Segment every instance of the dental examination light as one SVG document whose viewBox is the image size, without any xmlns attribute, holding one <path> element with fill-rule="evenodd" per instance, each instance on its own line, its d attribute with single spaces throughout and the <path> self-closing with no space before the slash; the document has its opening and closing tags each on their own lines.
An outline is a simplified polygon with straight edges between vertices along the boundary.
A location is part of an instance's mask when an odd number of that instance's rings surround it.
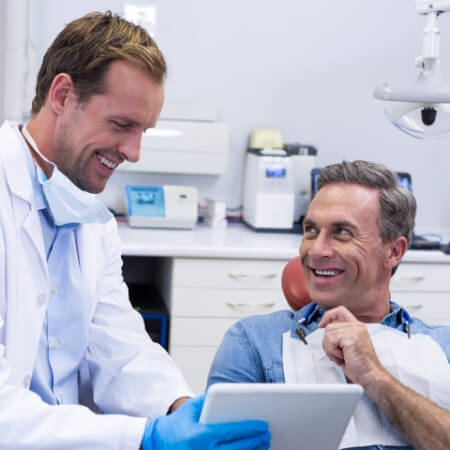
<svg viewBox="0 0 450 450">
<path fill-rule="evenodd" d="M 439 15 L 450 10 L 450 0 L 416 0 L 416 8 L 418 13 L 426 16 L 422 48 L 422 56 L 417 57 L 415 62 L 420 71 L 416 81 L 408 87 L 402 88 L 394 88 L 389 86 L 387 82 L 377 86 L 374 91 L 374 96 L 378 99 L 392 102 L 385 109 L 385 114 L 389 121 L 405 133 L 420 139 L 432 139 L 450 135 L 450 85 L 443 80 L 441 76 L 439 59 L 440 49 L 439 43 L 440 31 L 437 24 L 437 20 Z"/>
</svg>

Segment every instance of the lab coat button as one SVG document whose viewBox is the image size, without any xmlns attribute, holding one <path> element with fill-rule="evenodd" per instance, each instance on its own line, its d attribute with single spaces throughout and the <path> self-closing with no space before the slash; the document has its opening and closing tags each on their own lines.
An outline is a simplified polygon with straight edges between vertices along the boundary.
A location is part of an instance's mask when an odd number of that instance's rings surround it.
<svg viewBox="0 0 450 450">
<path fill-rule="evenodd" d="M 24 378 L 23 382 L 23 386 L 26 388 L 29 388 L 31 380 L 31 376 L 30 375 L 26 375 Z"/>
<path fill-rule="evenodd" d="M 46 297 L 45 294 L 40 294 L 37 299 L 37 302 L 39 306 L 40 306 L 44 305 L 46 301 Z"/>
</svg>

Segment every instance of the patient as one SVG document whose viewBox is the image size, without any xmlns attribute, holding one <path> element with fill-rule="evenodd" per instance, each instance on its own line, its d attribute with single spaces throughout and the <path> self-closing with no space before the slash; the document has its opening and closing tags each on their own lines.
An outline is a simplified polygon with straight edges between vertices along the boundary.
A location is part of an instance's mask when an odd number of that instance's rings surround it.
<svg viewBox="0 0 450 450">
<path fill-rule="evenodd" d="M 300 257 L 304 269 L 310 295 L 314 302 L 296 312 L 284 311 L 242 319 L 228 330 L 218 350 L 209 374 L 208 385 L 219 382 L 316 383 L 354 382 L 363 386 L 365 393 L 344 435 L 340 448 L 422 448 L 431 449 L 450 448 L 450 414 L 447 410 L 450 406 L 450 327 L 428 325 L 416 318 L 410 317 L 406 310 L 391 300 L 390 280 L 410 244 L 414 223 L 416 203 L 412 193 L 397 185 L 395 174 L 381 165 L 363 161 L 355 161 L 331 165 L 322 170 L 319 179 L 319 191 L 312 201 L 304 221 L 304 234 L 300 248 Z"/>
</svg>

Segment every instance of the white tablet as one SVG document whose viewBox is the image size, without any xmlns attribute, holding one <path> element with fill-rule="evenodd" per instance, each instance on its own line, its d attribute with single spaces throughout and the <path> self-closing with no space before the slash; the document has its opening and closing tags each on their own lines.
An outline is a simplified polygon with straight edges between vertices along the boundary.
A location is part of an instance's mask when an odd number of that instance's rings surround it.
<svg viewBox="0 0 450 450">
<path fill-rule="evenodd" d="M 352 384 L 294 384 L 234 383 L 219 384 L 211 385 L 207 393 L 200 418 L 200 423 L 210 424 L 245 420 L 260 419 L 268 422 L 272 437 L 271 442 L 271 450 L 296 450 L 300 449 L 315 450 L 333 450 L 337 449 L 350 419 L 363 392 L 362 388 L 358 385 Z"/>
</svg>

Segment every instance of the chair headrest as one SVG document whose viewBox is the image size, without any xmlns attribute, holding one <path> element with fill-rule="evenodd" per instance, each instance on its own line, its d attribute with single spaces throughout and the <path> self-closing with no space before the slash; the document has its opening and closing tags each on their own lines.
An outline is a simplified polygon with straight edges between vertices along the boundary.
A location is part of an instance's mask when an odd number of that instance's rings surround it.
<svg viewBox="0 0 450 450">
<path fill-rule="evenodd" d="M 293 310 L 296 311 L 312 301 L 311 300 L 307 287 L 307 283 L 303 268 L 300 261 L 300 257 L 298 256 L 290 260 L 286 265 L 282 273 L 281 279 L 282 289 L 288 303 Z"/>
</svg>

